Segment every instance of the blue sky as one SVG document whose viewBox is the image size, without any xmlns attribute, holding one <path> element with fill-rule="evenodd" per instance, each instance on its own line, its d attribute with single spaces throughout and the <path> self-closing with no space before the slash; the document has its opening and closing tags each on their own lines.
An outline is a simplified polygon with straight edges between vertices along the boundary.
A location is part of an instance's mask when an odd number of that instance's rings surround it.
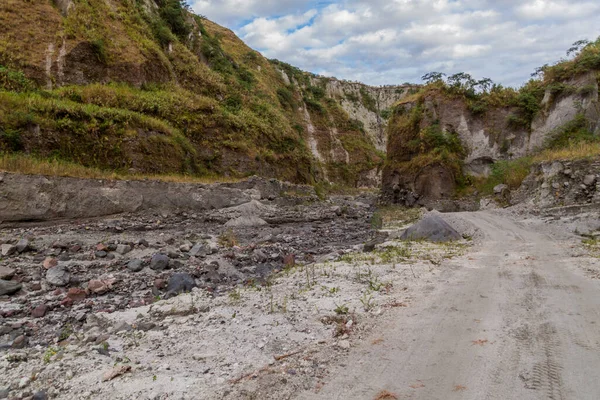
<svg viewBox="0 0 600 400">
<path fill-rule="evenodd" d="M 477 78 L 488 77 L 504 85 L 519 86 L 529 79 L 536 67 L 560 60 L 572 43 L 580 39 L 596 39 L 600 34 L 600 0 L 569 1 L 561 0 L 379 0 L 363 1 L 349 0 L 327 1 L 276 0 L 190 0 L 191 7 L 198 13 L 233 30 L 249 45 L 269 58 L 276 58 L 311 72 L 375 85 L 420 82 L 420 77 L 427 72 L 438 71 L 446 73 L 467 72 Z"/>
</svg>

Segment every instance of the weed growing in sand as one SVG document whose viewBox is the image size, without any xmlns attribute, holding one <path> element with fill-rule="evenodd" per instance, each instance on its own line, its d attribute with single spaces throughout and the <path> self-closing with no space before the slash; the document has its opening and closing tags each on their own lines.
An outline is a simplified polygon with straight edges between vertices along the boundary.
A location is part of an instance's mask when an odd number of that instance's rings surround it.
<svg viewBox="0 0 600 400">
<path fill-rule="evenodd" d="M 44 363 L 48 364 L 49 363 L 50 363 L 52 357 L 58 353 L 58 349 L 57 349 L 53 347 L 49 347 L 44 354 L 43 359 Z"/>
<path fill-rule="evenodd" d="M 370 291 L 366 291 L 360 299 L 360 301 L 362 304 L 365 311 L 366 312 L 367 312 L 373 309 L 376 305 L 377 304 L 373 301 L 373 297 Z"/>
<path fill-rule="evenodd" d="M 336 303 L 336 309 L 335 307 L 334 312 L 338 315 L 346 315 L 349 313 L 349 309 L 346 304 L 338 305 Z"/>
<path fill-rule="evenodd" d="M 229 248 L 237 246 L 239 243 L 238 239 L 235 233 L 230 229 L 225 232 L 221 233 L 221 234 L 218 238 L 218 244 L 223 247 L 229 247 Z"/>
<path fill-rule="evenodd" d="M 229 297 L 232 302 L 232 303 L 236 303 L 240 301 L 241 299 L 241 290 L 238 288 L 236 288 L 229 293 Z"/>
</svg>

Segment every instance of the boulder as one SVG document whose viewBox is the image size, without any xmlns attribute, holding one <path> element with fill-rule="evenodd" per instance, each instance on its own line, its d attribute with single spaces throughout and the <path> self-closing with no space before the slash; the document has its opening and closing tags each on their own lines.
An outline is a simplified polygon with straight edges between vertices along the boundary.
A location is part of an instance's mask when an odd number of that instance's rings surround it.
<svg viewBox="0 0 600 400">
<path fill-rule="evenodd" d="M 9 280 L 14 276 L 15 272 L 15 270 L 8 267 L 2 266 L 0 266 L 0 279 L 4 279 Z"/>
<path fill-rule="evenodd" d="M 592 186 L 596 181 L 596 176 L 594 175 L 586 175 L 583 180 L 583 184 L 587 186 Z"/>
<path fill-rule="evenodd" d="M 431 213 L 426 215 L 418 222 L 406 230 L 400 237 L 401 240 L 427 240 L 433 242 L 445 242 L 459 240 L 463 237 L 437 213 Z"/>
<path fill-rule="evenodd" d="M 155 254 L 152 258 L 150 264 L 150 268 L 154 270 L 162 270 L 166 269 L 169 264 L 169 258 L 167 255 L 161 254 Z"/>
<path fill-rule="evenodd" d="M 58 266 L 51 268 L 47 271 L 46 276 L 46 280 L 52 285 L 60 287 L 65 286 L 69 283 L 70 279 L 70 273 L 65 267 L 61 266 Z"/>
<path fill-rule="evenodd" d="M 138 272 L 142 270 L 143 268 L 143 264 L 142 260 L 136 259 L 132 259 L 134 260 L 129 261 L 127 265 L 128 270 L 132 271 L 133 272 Z"/>
<path fill-rule="evenodd" d="M 20 290 L 22 286 L 20 283 L 4 280 L 0 280 L 0 296 L 5 295 L 10 295 L 14 294 Z"/>
<path fill-rule="evenodd" d="M 508 185 L 504 184 L 500 184 L 496 186 L 495 186 L 493 190 L 494 190 L 494 194 L 499 195 L 500 195 L 509 190 L 509 189 Z"/>
<path fill-rule="evenodd" d="M 9 256 L 17 252 L 17 247 L 13 245 L 9 244 L 2 244 L 0 248 L 0 249 L 2 256 Z"/>
<path fill-rule="evenodd" d="M 191 292 L 192 289 L 197 286 L 194 278 L 190 275 L 186 273 L 177 273 L 172 275 L 168 282 L 166 298 L 174 296 L 181 293 Z"/>
<path fill-rule="evenodd" d="M 210 254 L 210 249 L 208 245 L 204 243 L 198 243 L 192 247 L 189 252 L 190 257 L 191 256 L 198 257 L 203 257 L 209 254 Z"/>
<path fill-rule="evenodd" d="M 18 253 L 22 253 L 28 250 L 29 250 L 29 241 L 26 239 L 22 239 L 20 240 L 19 240 L 16 246 L 16 251 L 17 249 Z"/>
<path fill-rule="evenodd" d="M 118 244 L 115 251 L 119 254 L 123 255 L 128 253 L 132 250 L 131 246 L 124 244 Z"/>
</svg>

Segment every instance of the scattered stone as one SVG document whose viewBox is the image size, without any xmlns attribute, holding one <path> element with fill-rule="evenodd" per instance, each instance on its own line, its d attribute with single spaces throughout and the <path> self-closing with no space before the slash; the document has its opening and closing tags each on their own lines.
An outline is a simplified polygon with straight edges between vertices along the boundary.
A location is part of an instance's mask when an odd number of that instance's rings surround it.
<svg viewBox="0 0 600 400">
<path fill-rule="evenodd" d="M 115 367 L 111 370 L 106 372 L 103 376 L 103 381 L 109 381 L 117 377 L 126 373 L 131 370 L 131 366 L 129 365 L 124 365 Z"/>
<path fill-rule="evenodd" d="M 43 304 L 36 307 L 32 310 L 31 315 L 34 318 L 41 318 L 45 316 L 48 310 L 48 306 L 47 306 L 44 304 Z"/>
<path fill-rule="evenodd" d="M 1 387 L 3 388 L 0 388 L 0 399 L 4 399 L 8 398 L 10 392 L 9 388 L 5 387 Z"/>
<path fill-rule="evenodd" d="M 33 396 L 32 400 L 47 400 L 48 398 L 48 397 L 45 391 L 37 391 Z"/>
<path fill-rule="evenodd" d="M 2 256 L 8 256 L 12 255 L 17 252 L 17 247 L 13 245 L 9 244 L 2 244 L 0 247 L 0 249 Z"/>
<path fill-rule="evenodd" d="M 96 251 L 101 251 L 106 252 L 108 251 L 108 247 L 102 243 L 96 245 Z"/>
<path fill-rule="evenodd" d="M 583 184 L 587 186 L 592 186 L 596 181 L 596 176 L 594 175 L 586 175 L 583 180 Z"/>
<path fill-rule="evenodd" d="M 21 291 L 22 286 L 20 283 L 0 279 L 0 296 L 7 295 L 11 295 L 17 293 L 20 289 Z"/>
<path fill-rule="evenodd" d="M 9 280 L 14 276 L 15 272 L 15 270 L 4 266 L 0 266 L 0 279 Z"/>
<path fill-rule="evenodd" d="M 85 299 L 87 295 L 85 291 L 85 290 L 78 288 L 70 288 L 66 296 L 75 302 L 85 300 Z"/>
<path fill-rule="evenodd" d="M 31 382 L 31 378 L 28 376 L 21 378 L 18 384 L 19 389 L 23 389 L 27 387 L 30 383 Z"/>
<path fill-rule="evenodd" d="M 197 286 L 193 277 L 186 273 L 176 273 L 170 277 L 167 287 L 167 293 L 165 297 L 168 298 L 177 295 L 181 293 L 191 292 L 193 288 Z"/>
<path fill-rule="evenodd" d="M 22 253 L 28 250 L 29 248 L 30 243 L 29 242 L 27 239 L 22 239 L 20 240 L 19 240 L 16 246 L 16 249 L 18 253 Z"/>
<path fill-rule="evenodd" d="M 124 244 L 118 244 L 115 251 L 119 254 L 124 255 L 128 253 L 132 250 L 131 246 Z"/>
<path fill-rule="evenodd" d="M 13 342 L 12 344 L 12 348 L 16 349 L 20 349 L 24 348 L 27 342 L 27 338 L 23 335 L 19 335 L 21 336 L 16 337 Z"/>
<path fill-rule="evenodd" d="M 338 342 L 337 346 L 342 349 L 350 349 L 350 342 L 347 340 L 340 340 L 342 341 Z"/>
<path fill-rule="evenodd" d="M 46 280 L 51 284 L 55 286 L 61 287 L 65 286 L 69 283 L 70 279 L 70 273 L 65 267 L 61 266 L 56 266 L 47 270 L 46 276 Z"/>
<path fill-rule="evenodd" d="M 57 266 L 58 265 L 58 261 L 56 258 L 50 257 L 46 257 L 43 262 L 43 267 L 46 269 L 50 269 Z"/>
<path fill-rule="evenodd" d="M 401 240 L 428 240 L 434 242 L 445 242 L 459 240 L 461 239 L 461 235 L 453 228 L 437 213 L 429 213 L 423 217 L 421 221 L 418 222 L 406 230 L 400 237 Z"/>
<path fill-rule="evenodd" d="M 202 257 L 206 256 L 210 252 L 206 244 L 202 243 L 197 243 L 197 244 L 193 246 L 189 252 L 189 255 L 195 257 Z"/>
<path fill-rule="evenodd" d="M 106 251 L 97 251 L 94 253 L 96 258 L 106 258 L 108 254 Z"/>
<path fill-rule="evenodd" d="M 166 269 L 169 264 L 169 257 L 163 254 L 156 254 L 151 258 L 150 268 L 154 270 L 162 270 Z"/>
<path fill-rule="evenodd" d="M 138 259 L 132 259 L 134 260 L 130 260 L 127 265 L 128 270 L 132 271 L 133 272 L 138 272 L 142 270 L 143 268 L 143 261 Z"/>
<path fill-rule="evenodd" d="M 112 289 L 112 285 L 114 282 L 114 280 L 90 280 L 88 283 L 87 287 L 88 291 L 97 294 L 103 294 L 107 292 Z"/>
<path fill-rule="evenodd" d="M 125 331 L 128 332 L 132 330 L 132 326 L 127 323 L 123 321 L 121 322 L 116 324 L 114 328 L 114 332 L 121 332 Z"/>
<path fill-rule="evenodd" d="M 167 283 L 164 279 L 157 278 L 154 282 L 154 286 L 155 288 L 160 290 L 164 289 L 167 285 Z"/>
</svg>

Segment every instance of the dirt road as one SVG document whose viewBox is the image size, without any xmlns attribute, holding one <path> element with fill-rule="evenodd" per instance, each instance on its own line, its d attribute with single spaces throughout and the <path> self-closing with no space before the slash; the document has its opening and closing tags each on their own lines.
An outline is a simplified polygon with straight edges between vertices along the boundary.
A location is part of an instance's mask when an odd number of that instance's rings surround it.
<svg viewBox="0 0 600 400">
<path fill-rule="evenodd" d="M 600 399 L 600 284 L 584 275 L 577 265 L 578 259 L 571 257 L 567 243 L 559 242 L 540 232 L 535 232 L 505 218 L 490 213 L 478 212 L 460 216 L 478 227 L 486 235 L 482 243 L 469 255 L 449 262 L 439 280 L 431 285 L 431 292 L 408 308 L 399 310 L 378 328 L 371 338 L 352 350 L 346 363 L 331 374 L 329 380 L 320 392 L 299 395 L 307 399 L 374 399 L 385 389 L 401 399 Z"/>
</svg>

